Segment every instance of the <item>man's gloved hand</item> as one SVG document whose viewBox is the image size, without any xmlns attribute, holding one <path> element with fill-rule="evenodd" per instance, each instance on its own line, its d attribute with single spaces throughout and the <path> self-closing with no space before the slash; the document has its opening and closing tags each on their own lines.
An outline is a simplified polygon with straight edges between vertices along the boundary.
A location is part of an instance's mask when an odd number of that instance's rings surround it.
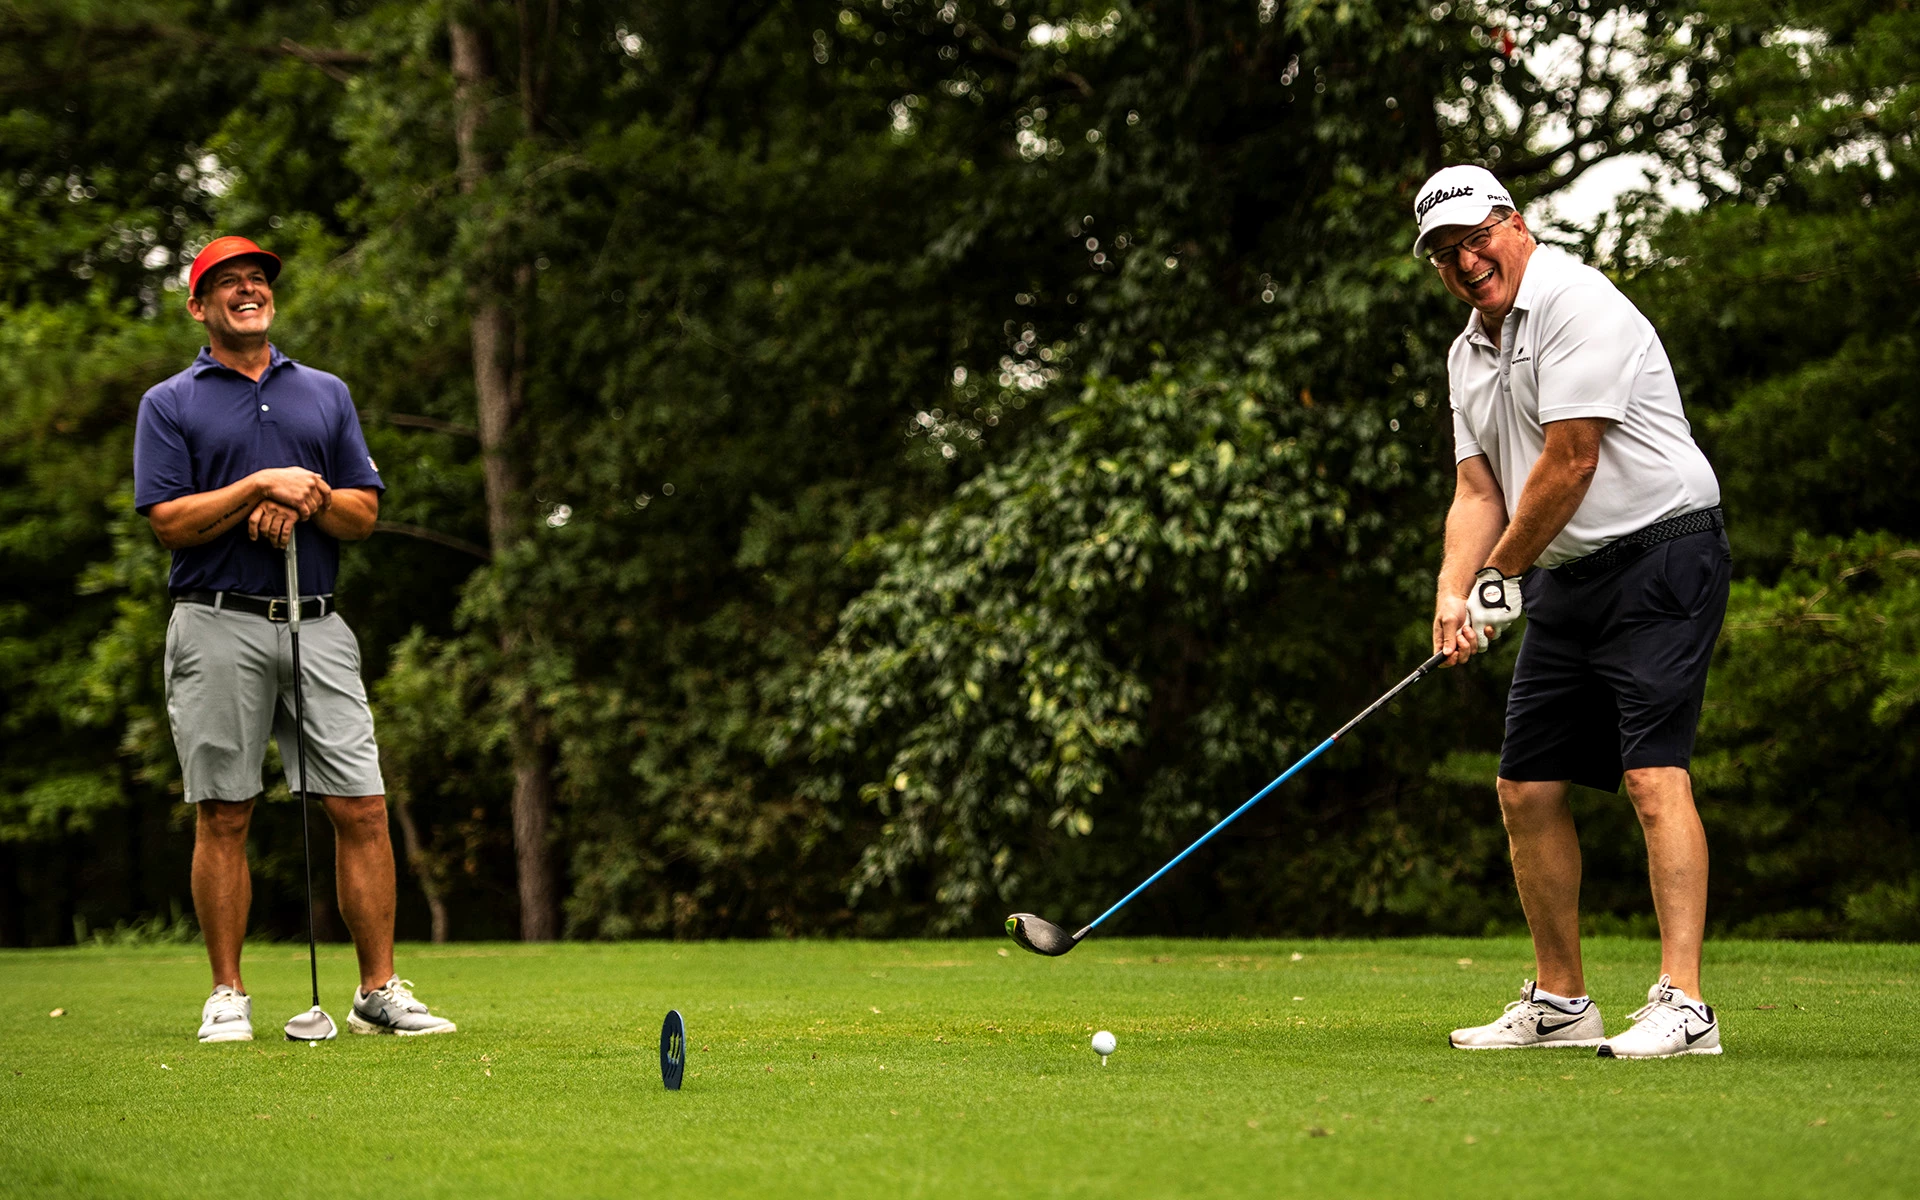
<svg viewBox="0 0 1920 1200">
<path fill-rule="evenodd" d="M 1486 649 L 1491 641 L 1498 638 L 1502 632 L 1522 615 L 1521 578 L 1504 576 L 1496 567 L 1488 566 L 1477 572 L 1467 597 L 1469 620 L 1481 649 Z"/>
</svg>

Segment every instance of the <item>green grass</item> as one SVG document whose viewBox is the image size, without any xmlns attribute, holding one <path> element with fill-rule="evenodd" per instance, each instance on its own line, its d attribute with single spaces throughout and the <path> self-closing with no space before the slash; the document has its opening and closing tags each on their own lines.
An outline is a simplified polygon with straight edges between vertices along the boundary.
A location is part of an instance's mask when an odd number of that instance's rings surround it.
<svg viewBox="0 0 1920 1200">
<path fill-rule="evenodd" d="M 192 1040 L 206 975 L 197 947 L 0 953 L 0 1194 L 177 1197 L 786 1195 L 1339 1196 L 1545 1194 L 1572 1196 L 1911 1196 L 1920 1184 L 1920 947 L 1716 942 L 1709 950 L 1709 994 L 1723 1017 L 1723 1057 L 1615 1063 L 1575 1050 L 1466 1054 L 1445 1047 L 1446 1029 L 1497 1014 L 1531 964 L 1522 940 L 1358 942 L 1093 941 L 1063 960 L 1041 960 L 994 942 L 405 946 L 401 965 L 430 1003 L 462 1024 L 455 1036 L 411 1040 L 351 1037 L 312 1049 L 270 1039 L 307 1001 L 304 948 L 253 947 L 246 965 L 261 1041 L 203 1048 Z M 1590 986 L 1616 1030 L 1643 996 L 1658 956 L 1648 942 L 1603 939 L 1589 945 Z M 657 1070 L 658 1023 L 669 1006 L 686 1013 L 692 1049 L 685 1091 L 664 1093 Z M 322 958 L 323 999 L 344 1022 L 351 956 L 334 946 Z M 1120 1049 L 1105 1068 L 1086 1046 L 1096 1027 L 1115 1031 Z"/>
</svg>

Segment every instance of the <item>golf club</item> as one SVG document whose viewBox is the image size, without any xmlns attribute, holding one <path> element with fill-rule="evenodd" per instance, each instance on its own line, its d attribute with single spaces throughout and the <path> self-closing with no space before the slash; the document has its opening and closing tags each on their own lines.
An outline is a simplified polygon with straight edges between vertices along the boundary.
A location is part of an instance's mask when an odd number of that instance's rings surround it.
<svg viewBox="0 0 1920 1200">
<path fill-rule="evenodd" d="M 1221 831 L 1328 749 L 1343 736 L 1445 660 L 1445 653 L 1436 653 L 1411 673 L 1326 739 L 1098 917 L 1077 932 L 1069 934 L 1060 926 L 1030 913 L 1016 913 L 1007 918 L 1006 927 L 1010 936 L 1025 949 L 1047 956 L 1062 956 L 1075 947 L 1095 929 Z"/>
<path fill-rule="evenodd" d="M 299 643 L 301 597 L 298 582 L 298 564 L 293 531 L 289 530 L 285 553 L 286 574 L 289 611 L 288 624 L 293 675 L 296 730 L 296 763 L 301 809 L 309 939 L 309 953 L 312 1008 L 290 1019 L 284 1027 L 287 1040 L 314 1042 L 335 1039 L 337 1028 L 331 1017 L 320 1007 L 317 979 L 317 953 L 314 933 L 311 840 L 308 813 L 308 779 L 305 761 L 304 706 Z"/>
</svg>

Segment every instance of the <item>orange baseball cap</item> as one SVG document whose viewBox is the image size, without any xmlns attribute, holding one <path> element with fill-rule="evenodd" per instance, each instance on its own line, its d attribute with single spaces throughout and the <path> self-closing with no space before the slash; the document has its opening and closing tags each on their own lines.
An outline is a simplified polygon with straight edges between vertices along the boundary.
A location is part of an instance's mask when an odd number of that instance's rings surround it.
<svg viewBox="0 0 1920 1200">
<path fill-rule="evenodd" d="M 270 284 L 281 271 L 281 260 L 246 237 L 230 235 L 217 238 L 198 253 L 191 264 L 188 283 L 190 295 L 197 295 L 198 285 L 205 273 L 219 264 L 237 257 L 256 256 L 264 260 L 263 266 Z"/>
</svg>

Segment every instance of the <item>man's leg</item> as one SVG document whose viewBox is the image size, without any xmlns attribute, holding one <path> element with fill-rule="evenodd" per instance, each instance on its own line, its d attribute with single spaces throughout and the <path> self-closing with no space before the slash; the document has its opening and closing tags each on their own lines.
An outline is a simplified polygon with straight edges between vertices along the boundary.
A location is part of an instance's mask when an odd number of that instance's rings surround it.
<svg viewBox="0 0 1920 1200">
<path fill-rule="evenodd" d="M 1537 958 L 1537 982 L 1541 989 L 1567 998 L 1586 995 L 1580 951 L 1578 911 L 1582 864 L 1576 829 L 1568 801 L 1569 781 L 1521 782 L 1499 779 L 1498 792 L 1518 889 Z"/>
<path fill-rule="evenodd" d="M 1670 976 L 1670 984 L 1696 999 L 1700 998 L 1700 978 L 1707 898 L 1708 849 L 1702 824 L 1695 807 L 1688 770 L 1677 767 L 1649 767 L 1625 771 L 1626 789 L 1640 819 L 1647 843 L 1650 881 L 1662 943 L 1662 973 Z"/>
<path fill-rule="evenodd" d="M 191 869 L 191 891 L 209 957 L 214 986 L 226 985 L 245 994 L 239 962 L 252 898 L 246 842 L 254 800 L 232 802 L 209 799 L 196 803 L 195 841 Z"/>
<path fill-rule="evenodd" d="M 353 938 L 359 965 L 360 987 L 369 991 L 382 987 L 394 976 L 395 862 L 389 835 L 387 810 L 384 795 L 352 797 L 321 797 L 336 834 L 336 885 L 340 911 Z"/>
</svg>

